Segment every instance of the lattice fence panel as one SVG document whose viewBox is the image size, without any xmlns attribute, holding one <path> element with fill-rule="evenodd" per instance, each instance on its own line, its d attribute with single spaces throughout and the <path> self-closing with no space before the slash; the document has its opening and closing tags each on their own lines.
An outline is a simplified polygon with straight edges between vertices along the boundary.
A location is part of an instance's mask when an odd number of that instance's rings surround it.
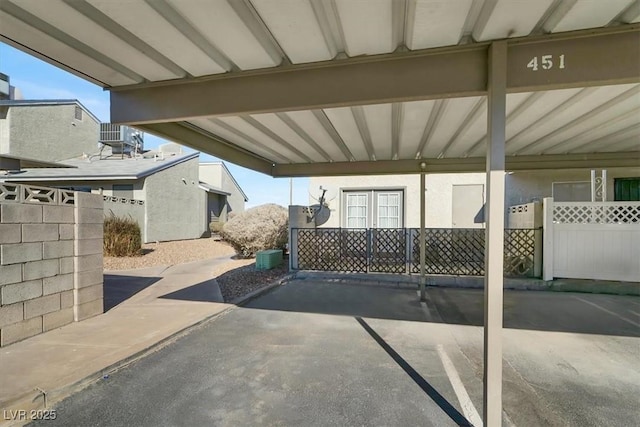
<svg viewBox="0 0 640 427">
<path fill-rule="evenodd" d="M 397 273 L 406 273 L 407 268 L 406 233 L 406 229 L 371 229 L 371 254 L 369 266 L 369 271 L 374 272 Z"/>
<path fill-rule="evenodd" d="M 304 270 L 314 270 L 348 272 L 367 272 L 368 249 L 367 240 L 367 230 L 354 230 L 332 229 L 297 229 L 298 268 Z"/>
<path fill-rule="evenodd" d="M 426 259 L 425 266 L 427 274 L 464 275 L 480 276 L 485 274 L 484 264 L 485 229 L 426 229 Z M 534 264 L 536 229 L 506 229 L 505 234 L 504 267 L 505 275 L 512 276 L 534 276 Z M 420 259 L 419 230 L 412 230 L 412 258 L 411 273 L 420 273 Z"/>
<path fill-rule="evenodd" d="M 537 236 L 539 236 L 541 230 L 531 229 L 505 229 L 504 256 L 504 273 L 508 276 L 523 276 L 530 277 L 534 276 L 535 245 Z"/>
<path fill-rule="evenodd" d="M 554 203 L 553 216 L 554 223 L 565 224 L 640 224 L 640 202 L 597 202 L 593 203 L 579 202 L 564 202 L 562 203 Z"/>
<path fill-rule="evenodd" d="M 464 275 L 484 275 L 484 229 L 426 229 L 426 261 L 425 265 L 427 274 Z M 412 272 L 420 273 L 420 260 L 419 229 L 413 235 L 413 243 Z"/>
</svg>

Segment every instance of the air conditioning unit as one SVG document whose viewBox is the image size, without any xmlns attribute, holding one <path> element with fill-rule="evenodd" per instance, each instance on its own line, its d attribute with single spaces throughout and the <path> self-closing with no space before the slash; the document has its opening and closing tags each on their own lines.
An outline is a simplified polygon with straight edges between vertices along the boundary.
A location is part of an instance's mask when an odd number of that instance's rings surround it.
<svg viewBox="0 0 640 427">
<path fill-rule="evenodd" d="M 127 126 L 108 123 L 101 123 L 100 128 L 100 135 L 99 142 L 104 145 L 110 146 L 112 150 L 112 154 L 124 154 L 139 153 L 143 151 L 144 141 L 144 133 L 134 128 Z"/>
</svg>

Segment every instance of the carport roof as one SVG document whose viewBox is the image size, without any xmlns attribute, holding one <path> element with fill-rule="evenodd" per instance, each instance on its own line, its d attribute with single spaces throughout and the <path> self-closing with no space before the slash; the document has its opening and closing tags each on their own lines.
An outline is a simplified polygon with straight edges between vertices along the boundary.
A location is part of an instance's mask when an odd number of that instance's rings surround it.
<svg viewBox="0 0 640 427">
<path fill-rule="evenodd" d="M 375 173 L 416 173 L 423 163 L 427 172 L 483 171 L 485 167 L 487 52 L 492 40 L 508 40 L 506 167 L 511 170 L 574 167 L 634 166 L 640 164 L 640 48 L 640 0 L 542 0 L 527 2 L 504 0 L 463 0 L 452 2 L 425 0 L 378 0 L 364 3 L 344 0 L 268 0 L 214 1 L 164 0 L 144 1 L 8 0 L 0 3 L 1 39 L 6 42 L 111 90 L 111 122 L 126 123 L 216 156 L 274 176 L 333 175 Z"/>
</svg>

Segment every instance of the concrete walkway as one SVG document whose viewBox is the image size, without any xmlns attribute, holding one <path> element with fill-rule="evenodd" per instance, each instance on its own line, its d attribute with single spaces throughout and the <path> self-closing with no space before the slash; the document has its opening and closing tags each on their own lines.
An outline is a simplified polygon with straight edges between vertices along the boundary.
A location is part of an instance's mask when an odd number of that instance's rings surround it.
<svg viewBox="0 0 640 427">
<path fill-rule="evenodd" d="M 214 266 L 230 261 L 229 256 L 168 267 L 156 267 L 129 271 L 105 272 L 105 307 L 109 310 L 104 314 L 78 323 L 74 323 L 9 346 L 0 350 L 0 409 L 4 415 L 15 409 L 29 410 L 44 407 L 44 391 L 49 405 L 80 388 L 85 384 L 97 380 L 122 364 L 140 357 L 146 350 L 186 329 L 226 310 L 233 306 L 223 303 L 222 295 L 213 274 Z M 0 424 L 6 423 L 6 417 L 0 417 Z"/>
</svg>

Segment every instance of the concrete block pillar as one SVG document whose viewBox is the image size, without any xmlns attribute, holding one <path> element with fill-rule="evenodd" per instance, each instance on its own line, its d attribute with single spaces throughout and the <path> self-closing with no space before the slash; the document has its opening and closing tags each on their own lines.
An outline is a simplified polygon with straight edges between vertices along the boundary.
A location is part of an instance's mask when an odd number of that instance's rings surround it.
<svg viewBox="0 0 640 427">
<path fill-rule="evenodd" d="M 74 321 L 80 321 L 103 313 L 103 265 L 102 261 L 103 245 L 103 234 L 104 216 L 103 199 L 101 195 L 79 192 L 75 192 L 74 229 L 75 238 L 74 243 L 74 286 L 73 290 L 74 302 Z"/>
</svg>

